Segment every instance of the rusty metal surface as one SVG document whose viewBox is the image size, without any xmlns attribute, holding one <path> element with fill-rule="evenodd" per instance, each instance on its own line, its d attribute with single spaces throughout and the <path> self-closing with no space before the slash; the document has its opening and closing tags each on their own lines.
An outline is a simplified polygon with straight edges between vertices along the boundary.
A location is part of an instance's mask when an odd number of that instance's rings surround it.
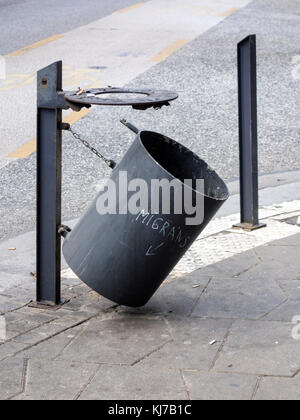
<svg viewBox="0 0 300 420">
<path fill-rule="evenodd" d="M 174 92 L 164 90 L 142 89 L 125 89 L 113 87 L 106 88 L 102 88 L 83 90 L 76 93 L 66 93 L 65 98 L 66 101 L 73 104 L 83 106 L 99 105 L 122 106 L 131 106 L 135 109 L 144 110 L 151 107 L 160 108 L 165 105 L 168 106 L 170 102 L 178 98 L 178 94 Z M 135 97 L 129 98 L 127 97 L 121 98 L 125 94 L 138 95 Z M 103 96 L 108 94 L 112 94 L 108 97 Z"/>
</svg>

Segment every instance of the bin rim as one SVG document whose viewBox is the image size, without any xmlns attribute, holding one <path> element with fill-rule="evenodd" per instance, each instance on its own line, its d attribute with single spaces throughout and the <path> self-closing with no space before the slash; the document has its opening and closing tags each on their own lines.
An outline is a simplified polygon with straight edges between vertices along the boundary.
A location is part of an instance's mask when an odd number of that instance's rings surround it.
<svg viewBox="0 0 300 420">
<path fill-rule="evenodd" d="M 210 170 L 214 177 L 221 181 L 224 191 L 221 197 L 214 197 L 208 194 L 203 193 L 187 185 L 185 186 L 190 189 L 196 193 L 201 195 L 207 198 L 212 199 L 218 201 L 225 201 L 229 198 L 230 194 L 227 185 L 214 169 L 213 169 L 202 159 L 194 152 L 190 149 L 177 141 L 167 136 L 157 132 L 148 130 L 140 130 L 137 135 L 138 140 L 143 149 L 144 149 L 153 162 L 157 165 L 172 178 L 177 179 L 180 183 L 184 185 L 181 179 L 177 177 L 170 172 L 157 161 L 152 155 L 143 143 L 141 136 L 145 133 L 149 133 L 154 134 L 162 138 L 160 140 L 168 139 L 173 143 L 178 145 L 182 148 L 191 153 L 195 156 L 200 163 L 206 165 L 206 170 Z"/>
</svg>

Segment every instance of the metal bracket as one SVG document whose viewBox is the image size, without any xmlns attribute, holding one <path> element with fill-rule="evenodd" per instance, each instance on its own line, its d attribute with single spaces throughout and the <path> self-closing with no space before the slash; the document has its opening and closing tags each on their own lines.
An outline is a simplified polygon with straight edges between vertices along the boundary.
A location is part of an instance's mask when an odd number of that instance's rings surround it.
<svg viewBox="0 0 300 420">
<path fill-rule="evenodd" d="M 64 238 L 68 237 L 67 236 L 72 230 L 71 228 L 65 225 L 61 225 L 58 230 L 58 233 Z"/>
<path fill-rule="evenodd" d="M 37 90 L 38 88 L 37 104 L 38 108 L 51 109 L 69 109 L 69 105 L 65 101 L 65 94 L 62 90 L 62 62 L 57 62 L 39 71 L 37 75 Z"/>
<path fill-rule="evenodd" d="M 138 134 L 140 130 L 132 124 L 125 119 L 124 118 L 120 120 L 121 123 L 133 132 L 133 133 Z"/>
</svg>

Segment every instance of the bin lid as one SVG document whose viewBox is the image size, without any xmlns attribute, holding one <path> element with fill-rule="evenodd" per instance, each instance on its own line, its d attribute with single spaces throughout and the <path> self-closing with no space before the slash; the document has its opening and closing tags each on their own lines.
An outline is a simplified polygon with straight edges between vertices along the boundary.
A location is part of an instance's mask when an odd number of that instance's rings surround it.
<svg viewBox="0 0 300 420">
<path fill-rule="evenodd" d="M 168 106 L 170 102 L 178 98 L 178 94 L 167 90 L 141 89 L 126 89 L 115 87 L 109 87 L 105 88 L 98 88 L 94 89 L 80 90 L 77 92 L 66 93 L 65 100 L 71 104 L 81 107 L 89 107 L 93 105 L 128 106 L 132 106 L 134 109 L 143 110 L 153 107 L 156 108 L 160 108 L 163 106 Z M 136 95 L 132 97 L 128 97 L 128 94 Z M 126 98 L 124 94 L 127 94 Z"/>
</svg>

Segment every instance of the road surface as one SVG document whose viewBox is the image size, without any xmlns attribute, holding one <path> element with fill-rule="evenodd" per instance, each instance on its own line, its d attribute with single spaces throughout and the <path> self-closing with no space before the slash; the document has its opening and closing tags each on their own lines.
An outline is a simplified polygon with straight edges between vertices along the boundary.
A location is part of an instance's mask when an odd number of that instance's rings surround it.
<svg viewBox="0 0 300 420">
<path fill-rule="evenodd" d="M 118 123 L 119 117 L 124 116 L 140 127 L 160 131 L 187 145 L 205 159 L 226 179 L 238 177 L 238 151 L 236 61 L 236 44 L 250 33 L 256 33 L 258 42 L 259 139 L 260 173 L 279 172 L 300 167 L 299 136 L 300 63 L 298 46 L 300 39 L 300 3 L 296 0 L 248 0 L 152 0 L 140 2 L 132 1 L 49 1 L 17 1 L 11 2 L 0 0 L 0 14 L 5 24 L 5 33 L 0 40 L 0 52 L 6 61 L 6 78 L 0 81 L 1 132 L 0 153 L 0 238 L 30 229 L 35 225 L 35 123 L 36 101 L 35 75 L 37 70 L 61 58 L 64 64 L 64 88 L 116 85 L 142 86 L 164 88 L 179 91 L 180 99 L 169 108 L 158 111 L 133 111 L 128 108 L 109 109 L 95 108 L 89 113 L 67 113 L 64 117 L 74 124 L 74 128 L 110 157 L 119 161 L 132 140 L 132 134 Z M 63 181 L 63 217 L 69 219 L 81 214 L 94 197 L 99 181 L 110 171 L 65 132 L 64 136 Z"/>
</svg>

